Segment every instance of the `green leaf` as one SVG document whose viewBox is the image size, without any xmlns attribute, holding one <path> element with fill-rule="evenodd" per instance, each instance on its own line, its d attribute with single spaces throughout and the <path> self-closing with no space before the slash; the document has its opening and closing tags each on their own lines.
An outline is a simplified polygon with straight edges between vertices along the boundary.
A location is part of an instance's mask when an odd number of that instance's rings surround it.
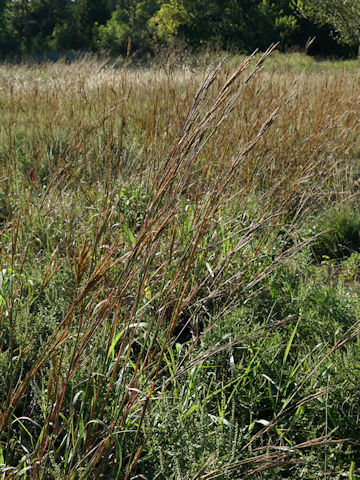
<svg viewBox="0 0 360 480">
<path fill-rule="evenodd" d="M 289 354 L 294 338 L 296 334 L 297 330 L 300 320 L 301 317 L 299 315 L 299 318 L 293 330 L 287 345 L 284 354 L 283 361 L 283 365 L 285 364 Z"/>
<path fill-rule="evenodd" d="M 124 224 L 124 230 L 130 241 L 133 246 L 136 244 L 136 239 L 135 237 L 126 224 Z"/>
<path fill-rule="evenodd" d="M 199 405 L 197 404 L 195 404 L 191 406 L 185 414 L 183 418 L 186 418 L 187 417 L 199 407 Z"/>
<path fill-rule="evenodd" d="M 148 324 L 145 322 L 139 322 L 141 323 L 137 323 L 131 324 L 129 325 L 118 333 L 114 339 L 110 347 L 107 355 L 106 360 L 107 361 L 112 354 L 117 344 L 123 335 L 128 329 L 140 327 L 146 327 Z"/>
<path fill-rule="evenodd" d="M 3 450 L 0 444 L 0 465 L 5 465 L 5 461 L 3 453 Z"/>
</svg>

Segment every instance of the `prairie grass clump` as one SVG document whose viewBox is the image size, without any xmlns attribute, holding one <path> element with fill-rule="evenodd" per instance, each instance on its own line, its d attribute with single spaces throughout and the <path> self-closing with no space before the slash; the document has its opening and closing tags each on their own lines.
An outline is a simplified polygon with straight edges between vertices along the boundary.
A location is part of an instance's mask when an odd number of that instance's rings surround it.
<svg viewBox="0 0 360 480">
<path fill-rule="evenodd" d="M 321 219 L 317 219 L 317 225 L 313 226 L 313 230 L 318 230 L 318 232 L 324 232 L 313 245 L 312 248 L 315 258 L 319 260 L 323 258 L 340 258 L 345 256 L 349 256 L 353 253 L 356 253 L 360 246 L 360 215 L 358 209 L 354 206 L 344 204 L 328 210 Z"/>
<path fill-rule="evenodd" d="M 349 258 L 337 276 L 324 263 L 314 262 L 314 250 L 324 248 L 340 252 L 357 228 L 358 171 L 356 133 L 359 125 L 358 90 L 355 72 L 308 70 L 301 80 L 296 73 L 265 66 L 273 47 L 263 55 L 244 59 L 232 70 L 233 58 L 210 68 L 117 68 L 88 59 L 70 64 L 1 65 L 1 73 L 0 220 L 1 243 L 0 306 L 0 471 L 5 479 L 43 479 L 228 478 L 253 476 L 261 478 L 310 478 L 322 471 L 334 477 L 358 471 L 356 372 L 359 299 L 356 290 L 346 290 L 345 284 L 356 280 L 354 256 Z M 340 212 L 338 204 L 348 205 L 329 238 L 330 221 L 320 223 L 329 207 Z M 339 391 L 346 392 L 346 398 L 339 400 Z"/>
</svg>

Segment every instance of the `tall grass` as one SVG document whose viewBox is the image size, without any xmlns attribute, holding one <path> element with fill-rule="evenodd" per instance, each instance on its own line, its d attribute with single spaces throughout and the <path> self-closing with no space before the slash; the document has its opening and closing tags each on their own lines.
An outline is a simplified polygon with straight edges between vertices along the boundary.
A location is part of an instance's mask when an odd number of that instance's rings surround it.
<svg viewBox="0 0 360 480">
<path fill-rule="evenodd" d="M 189 478 L 232 478 L 236 475 L 262 476 L 312 462 L 313 447 L 331 448 L 344 443 L 344 439 L 321 427 L 299 434 L 298 423 L 305 422 L 307 405 L 328 401 L 332 389 L 322 381 L 333 356 L 357 336 L 359 329 L 351 309 L 338 310 L 343 318 L 333 336 L 306 347 L 295 345 L 300 330 L 309 335 L 302 318 L 306 317 L 294 297 L 308 298 L 304 284 L 296 280 L 284 288 L 281 271 L 287 269 L 285 284 L 295 277 L 290 262 L 300 261 L 326 225 L 314 229 L 310 223 L 329 203 L 353 205 L 358 196 L 358 166 L 359 92 L 355 73 L 309 73 L 298 79 L 298 74 L 262 68 L 275 47 L 271 47 L 263 56 L 253 55 L 232 70 L 232 59 L 206 70 L 164 65 L 152 69 L 126 68 L 118 69 L 94 60 L 35 65 L 1 65 L 1 137 L 0 220 L 1 224 L 0 339 L 0 469 L 4 479 Z M 287 292 L 288 304 L 277 298 L 276 282 Z"/>
</svg>

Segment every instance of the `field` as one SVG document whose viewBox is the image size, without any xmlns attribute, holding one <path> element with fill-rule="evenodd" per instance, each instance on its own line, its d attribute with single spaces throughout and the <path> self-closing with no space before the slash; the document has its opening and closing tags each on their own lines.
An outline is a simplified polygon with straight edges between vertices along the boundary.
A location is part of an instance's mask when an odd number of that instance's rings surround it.
<svg viewBox="0 0 360 480">
<path fill-rule="evenodd" d="M 360 478 L 359 418 L 360 344 L 360 214 L 360 71 L 358 62 L 317 62 L 299 54 L 286 56 L 271 51 L 248 58 L 238 56 L 191 58 L 180 61 L 170 55 L 145 67 L 87 58 L 71 62 L 0 64 L 0 471 L 2 479 L 81 480 L 87 479 L 160 480 Z"/>
</svg>

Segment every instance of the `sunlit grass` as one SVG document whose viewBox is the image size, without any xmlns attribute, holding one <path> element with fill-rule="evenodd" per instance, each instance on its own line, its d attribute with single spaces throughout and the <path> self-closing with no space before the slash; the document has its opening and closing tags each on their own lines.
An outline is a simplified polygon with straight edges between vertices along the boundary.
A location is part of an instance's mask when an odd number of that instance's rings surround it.
<svg viewBox="0 0 360 480">
<path fill-rule="evenodd" d="M 270 478 L 314 478 L 320 471 L 339 476 L 357 468 L 355 446 L 344 439 L 356 440 L 356 370 L 350 359 L 360 358 L 357 340 L 359 299 L 355 290 L 349 297 L 343 283 L 357 282 L 355 255 L 341 266 L 342 256 L 356 254 L 358 226 L 360 95 L 357 64 L 320 64 L 300 54 L 286 56 L 276 53 L 249 59 L 229 57 L 217 69 L 214 57 L 187 60 L 182 66 L 172 56 L 149 67 L 120 66 L 93 58 L 67 63 L 0 65 L 0 230 L 1 234 L 0 311 L 0 470 L 6 478 L 33 479 L 232 478 L 236 475 Z M 339 385 L 348 396 L 339 401 Z"/>
</svg>

